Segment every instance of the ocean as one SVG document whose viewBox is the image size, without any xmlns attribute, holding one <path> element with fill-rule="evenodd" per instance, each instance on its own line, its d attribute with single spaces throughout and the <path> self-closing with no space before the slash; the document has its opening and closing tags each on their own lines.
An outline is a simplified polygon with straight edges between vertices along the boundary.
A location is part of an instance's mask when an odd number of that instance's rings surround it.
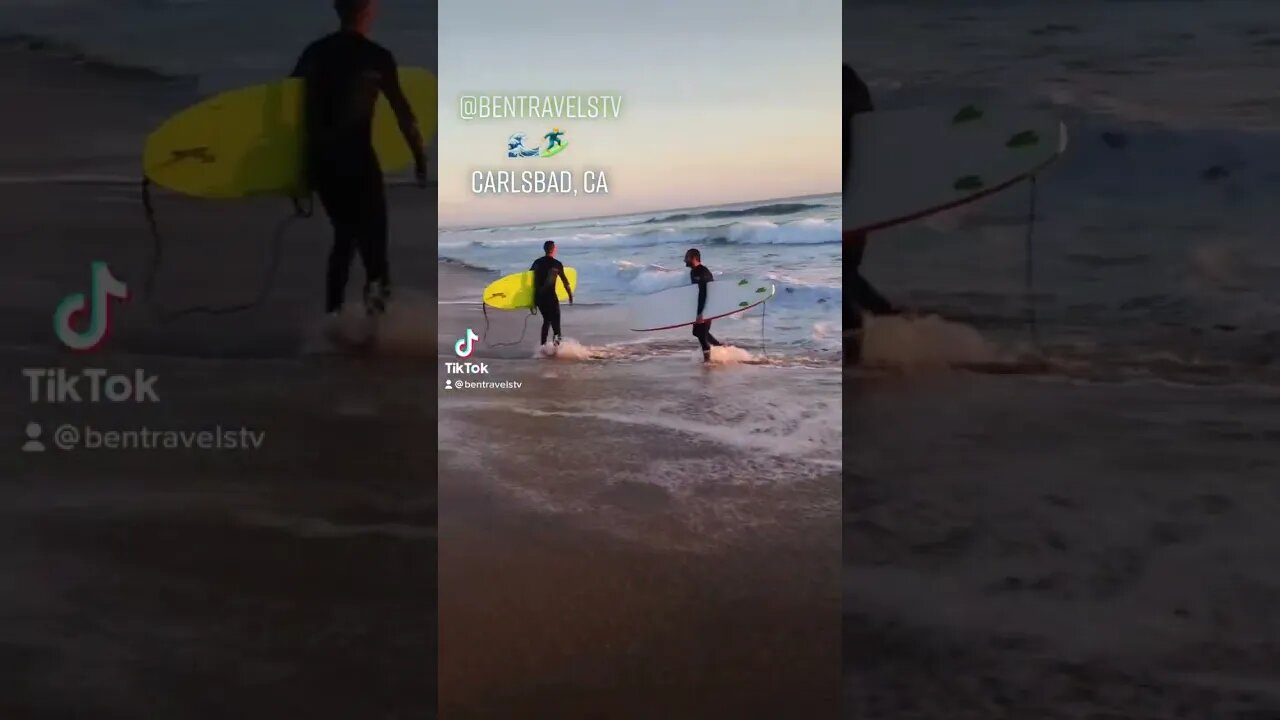
<svg viewBox="0 0 1280 720">
<path fill-rule="evenodd" d="M 1280 187 L 1280 106 L 1267 79 L 1280 60 L 1280 9 L 1261 3 L 1096 3 L 1046 11 L 1037 3 L 987 3 L 962 11 L 910 16 L 876 4 L 846 15 L 847 56 L 869 80 L 879 108 L 973 101 L 1053 109 L 1065 119 L 1071 140 L 1066 156 L 1040 178 L 1032 243 L 1032 303 L 1026 298 L 1026 261 L 1030 190 L 1022 185 L 974 209 L 885 233 L 871 241 L 863 270 L 870 280 L 897 301 L 953 319 L 964 319 L 989 342 L 992 361 L 1032 338 L 1026 323 L 1033 310 L 1044 356 L 1086 374 L 1193 375 L 1226 382 L 1250 378 L 1275 383 L 1280 266 L 1274 231 L 1280 213 L 1270 201 Z M 881 38 L 906 33 L 928 40 L 932 62 L 908 48 L 890 48 Z M 971 360 L 982 357 L 971 342 L 946 342 Z M 862 23 L 881 29 L 872 37 L 858 31 Z M 946 355 L 948 347 L 916 347 Z M 1159 22 L 1142 23 L 1157 12 Z"/>
<path fill-rule="evenodd" d="M 267 4 L 250 0 L 11 0 L 0 5 L 0 37 L 46 43 L 50 49 L 81 56 L 120 70 L 146 71 L 158 76 L 195 78 L 203 95 L 288 75 L 305 44 L 337 28 L 332 3 L 307 0 L 275 0 Z M 434 67 L 436 55 L 436 4 L 406 0 L 382 0 L 375 25 L 376 38 L 394 52 L 401 64 Z"/>
<path fill-rule="evenodd" d="M 1275 713 L 1280 704 L 1275 678 L 1280 629 L 1268 610 L 1280 585 L 1275 515 L 1280 494 L 1280 246 L 1276 242 L 1280 178 L 1280 107 L 1274 85 L 1280 61 L 1280 5 L 1258 1 L 1089 2 L 848 3 L 845 9 L 845 58 L 869 83 L 877 110 L 972 103 L 1049 109 L 1063 117 L 1071 140 L 1065 155 L 1038 178 L 1034 191 L 1025 183 L 973 207 L 871 236 L 862 269 L 865 278 L 911 315 L 870 321 L 864 351 L 869 366 L 847 373 L 844 384 L 844 534 L 845 710 L 848 717 L 1221 717 Z M 964 674 L 931 671 L 965 666 Z"/>
<path fill-rule="evenodd" d="M 434 192 L 399 186 L 389 189 L 393 297 L 377 351 L 352 357 L 325 344 L 320 328 L 329 227 L 322 217 L 292 223 L 276 245 L 271 234 L 291 208 L 279 199 L 207 202 L 156 192 L 154 209 L 166 242 L 153 296 L 114 305 L 112 335 L 98 354 L 71 355 L 50 332 L 50 315 L 67 294 L 87 290 L 89 263 L 102 260 L 132 289 L 142 289 L 153 251 L 136 184 L 142 139 L 164 118 L 214 91 L 282 77 L 306 42 L 334 27 L 329 2 L 54 2 L 5 2 L 0 9 L 0 86 L 21 110 L 0 120 L 9 142 L 0 147 L 0 187 L 7 209 L 0 273 L 11 292 L 0 297 L 0 410 L 16 441 L 0 458 L 0 519 L 7 534 L 0 560 L 24 590 L 0 597 L 0 614 L 18 620 L 0 642 L 0 662 L 20 670 L 0 705 L 7 716 L 185 717 L 212 712 L 205 688 L 215 688 L 246 717 L 572 717 L 584 714 L 687 717 L 822 716 L 836 701 L 840 436 L 838 201 L 804 198 L 484 232 L 438 234 Z M 526 268 L 546 236 L 561 237 L 562 257 L 585 270 L 580 307 L 565 308 L 566 329 L 577 345 L 553 359 L 534 359 L 535 342 L 476 350 L 487 380 L 520 385 L 519 390 L 447 390 L 443 363 L 466 328 L 484 329 L 478 293 L 503 271 Z M 771 276 L 783 292 L 765 314 L 716 323 L 716 334 L 741 350 L 705 368 L 688 331 L 642 335 L 625 330 L 615 315 L 626 299 L 682 282 L 681 256 L 687 243 L 699 244 L 714 272 Z M 48 434 L 64 425 L 187 431 L 245 427 L 266 437 L 261 450 L 249 453 L 62 451 L 33 456 L 16 451 L 33 421 Z M 156 374 L 161 404 L 33 404 L 20 369 L 65 367 Z M 434 65 L 435 6 L 385 0 L 373 34 L 405 64 Z M 267 286 L 266 297 L 243 312 L 165 320 L 158 315 L 194 305 L 240 305 Z M 519 339 L 527 319 L 507 312 L 490 317 L 493 344 Z"/>
<path fill-rule="evenodd" d="M 468 360 L 481 375 L 439 373 L 441 641 L 441 713 L 485 717 L 575 717 L 588 713 L 625 717 L 830 717 L 836 699 L 841 442 L 841 385 L 839 197 L 807 197 L 510 227 L 439 231 L 438 353 L 446 361 L 470 329 L 480 336 Z M 711 330 L 724 344 L 705 365 L 689 327 L 644 333 L 627 330 L 626 307 L 655 292 L 689 283 L 682 255 L 693 245 L 719 280 L 735 274 L 773 280 L 779 295 L 760 310 L 715 320 Z M 548 238 L 557 241 L 559 260 L 579 271 L 574 305 L 561 302 L 564 342 L 552 356 L 538 347 L 541 318 L 522 311 L 482 310 L 482 289 L 500 276 L 526 270 Z M 467 387 L 469 381 L 503 383 L 504 389 Z M 494 615 L 515 631 L 494 633 Z M 583 688 L 608 688 L 584 701 Z M 564 679 L 548 693 L 547 677 Z"/>
<path fill-rule="evenodd" d="M 531 362 L 532 345 L 486 357 L 497 373 L 537 388 L 520 402 L 483 393 L 445 398 L 441 407 L 443 489 L 440 586 L 423 571 L 437 556 L 428 438 L 436 409 L 417 361 L 396 368 L 296 356 L 234 357 L 247 328 L 268 347 L 317 301 L 325 231 L 316 227 L 270 312 L 161 330 L 124 326 L 114 364 L 162 370 L 180 402 L 150 420 L 192 425 L 220 420 L 264 423 L 279 442 L 262 461 L 97 456 L 82 464 L 4 455 L 6 559 L 28 578 L 5 612 L 24 621 L 9 642 L 13 667 L 29 668 L 16 711 L 133 715 L 155 709 L 156 687 L 243 687 L 250 666 L 248 704 L 278 702 L 282 673 L 315 711 L 405 710 L 434 654 L 429 597 L 455 604 L 441 631 L 470 662 L 440 668 L 458 707 L 493 699 L 492 688 L 530 684 L 504 698 L 526 708 L 548 670 L 568 679 L 603 667 L 633 681 L 640 701 L 668 687 L 670 657 L 653 638 L 653 617 L 669 620 L 682 678 L 758 657 L 759 702 L 781 672 L 796 686 L 826 666 L 782 639 L 767 648 L 747 635 L 820 637 L 829 583 L 814 579 L 831 560 L 832 474 L 843 469 L 844 704 L 849 717 L 1223 717 L 1280 713 L 1277 514 L 1280 496 L 1280 247 L 1275 244 L 1280 168 L 1280 6 L 1267 0 L 860 2 L 845 5 L 845 58 L 869 81 L 878 109 L 976 102 L 1054 109 L 1069 125 L 1069 152 L 1037 181 L 1034 223 L 1026 184 L 969 209 L 872 236 L 862 273 L 911 315 L 869 323 L 865 367 L 837 375 L 839 276 L 830 199 L 771 199 L 763 205 L 816 205 L 788 213 L 744 207 L 671 211 L 552 227 L 444 232 L 434 257 L 465 278 L 442 292 L 438 349 L 447 353 L 462 327 L 483 327 L 475 290 L 497 275 L 527 267 L 543 237 L 562 238 L 562 258 L 584 268 L 581 324 L 569 326 L 602 361 Z M 286 74 L 301 46 L 333 25 L 328 3 L 11 1 L 0 7 L 6 65 L 10 94 L 31 111 L 6 117 L 7 130 L 31 141 L 0 148 L 6 179 L 37 182 L 77 174 L 136 182 L 138 147 L 151 124 L 203 94 Z M 132 193 L 12 186 L 6 283 L 23 291 L 3 308 L 8 371 L 66 361 L 47 341 L 49 307 L 85 281 L 83 263 L 96 256 L 141 266 L 146 241 Z M 626 299 L 681 282 L 680 251 L 700 243 L 714 271 L 770 275 L 784 292 L 764 315 L 716 325 L 754 354 L 761 320 L 769 360 L 702 371 L 687 336 L 639 347 L 606 316 Z M 260 244 L 246 232 L 278 219 L 271 213 L 203 235 L 205 215 L 167 215 L 190 232 L 186 294 L 203 296 L 205 251 L 236 241 L 243 267 L 261 267 Z M 405 64 L 433 64 L 435 6 L 386 0 L 377 33 Z M 33 419 L 21 386 L 9 383 L 4 408 L 14 429 Z M 355 700 L 331 693 L 334 662 L 353 683 L 376 689 Z M 169 715 L 205 706 L 195 691 L 164 698 Z M 505 316 L 490 329 L 496 342 L 518 338 L 521 321 Z M 231 268 L 219 281 L 251 293 L 258 275 Z M 401 259 L 429 227 L 395 234 Z M 560 653 L 531 657 L 529 635 Z M 40 407 L 35 420 L 59 422 L 61 409 Z M 95 419 L 125 421 L 117 408 L 97 408 Z M 262 617 L 289 631 L 263 639 Z M 81 75 L 51 61 L 81 57 Z M 305 457 L 302 483 L 283 479 Z M 514 593 L 495 577 L 522 579 Z"/>
<path fill-rule="evenodd" d="M 0 184 L 64 181 L 128 184 L 138 181 L 140 151 L 147 135 L 171 115 L 215 93 L 287 77 L 306 44 L 337 29 L 332 3 L 303 0 L 274 0 L 266 4 L 249 0 L 16 0 L 0 3 L 0 52 L 15 84 L 14 99 L 20 99 L 27 111 L 6 121 L 5 130 L 26 138 L 55 127 L 76 135 L 74 146 L 15 143 L 0 150 Z M 436 4 L 399 0 L 383 0 L 374 27 L 374 37 L 392 51 L 400 65 L 436 68 Z M 94 123 L 81 122 L 87 111 L 93 111 Z"/>
<path fill-rule="evenodd" d="M 773 281 L 778 295 L 763 307 L 714 321 L 715 336 L 758 352 L 770 352 L 797 360 L 837 366 L 840 355 L 841 289 L 840 198 L 836 195 L 783 199 L 508 227 L 440 231 L 439 252 L 442 261 L 464 264 L 497 277 L 527 270 L 547 239 L 557 242 L 559 260 L 579 271 L 577 304 L 625 308 L 628 303 L 643 302 L 643 296 L 689 283 L 689 272 L 681 260 L 688 247 L 700 248 L 704 263 L 718 276 L 743 276 Z M 624 324 L 606 345 L 627 347 L 634 354 L 656 346 L 671 350 L 673 333 L 686 341 L 687 330 L 649 333 L 629 333 Z M 444 299 L 460 303 L 478 303 L 478 297 Z M 571 316 L 566 316 L 566 337 L 573 337 Z"/>
<path fill-rule="evenodd" d="M 7 529 L 0 564 L 13 571 L 0 610 L 5 618 L 0 663 L 12 669 L 0 697 L 4 717 L 194 717 L 234 705 L 244 717 L 436 716 L 437 493 L 431 437 L 436 424 L 434 348 L 374 362 L 304 351 L 318 330 L 329 229 L 323 218 L 294 222 L 281 242 L 281 262 L 264 300 L 243 312 L 160 321 L 158 308 L 243 304 L 267 281 L 273 231 L 290 209 L 284 200 L 205 202 L 157 192 L 154 205 L 166 248 L 152 305 L 142 290 L 153 251 L 138 191 L 142 140 L 161 120 L 216 89 L 282 77 L 305 42 L 333 26 L 330 3 L 0 2 L 0 82 L 8 111 L 0 121 L 0 197 L 5 213 L 0 246 L 0 415 L 12 441 L 0 453 L 0 523 Z M 434 339 L 435 192 L 399 187 L 388 192 L 404 298 L 417 290 L 426 308 L 412 318 L 421 335 Z M 110 339 L 97 353 L 71 353 L 52 332 L 51 313 L 64 296 L 90 291 L 90 263 L 105 261 L 133 296 L 112 306 Z M 24 372 L 30 368 L 95 369 L 157 377 L 158 403 L 91 402 L 81 382 L 82 403 L 33 400 Z M 405 64 L 433 61 L 434 9 L 395 23 L 396 3 L 387 2 L 385 19 Z M 241 428 L 264 440 L 255 450 L 138 447 L 137 437 L 200 435 Z M 128 450 L 86 442 L 66 451 L 54 446 L 54 432 L 65 426 L 84 439 L 125 432 L 136 439 Z M 33 427 L 45 450 L 21 451 Z M 211 704 L 206 688 L 219 688 L 225 699 Z"/>
</svg>

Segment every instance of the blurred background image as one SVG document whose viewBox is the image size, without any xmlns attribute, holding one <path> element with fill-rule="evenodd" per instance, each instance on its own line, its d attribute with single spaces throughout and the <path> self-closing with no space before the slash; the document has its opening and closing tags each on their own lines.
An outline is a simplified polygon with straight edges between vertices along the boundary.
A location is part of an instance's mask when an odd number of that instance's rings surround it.
<svg viewBox="0 0 1280 720">
<path fill-rule="evenodd" d="M 974 205 L 869 235 L 861 272 L 904 313 L 866 318 L 862 365 L 845 375 L 844 592 L 845 717 L 1245 717 L 1277 713 L 1274 533 L 1280 398 L 1280 251 L 1275 241 L 1280 115 L 1271 78 L 1280 57 L 1280 13 L 1270 2 L 846 3 L 844 58 L 869 85 L 877 113 L 919 108 L 1000 107 L 1054 113 L 1068 125 L 1069 147 L 1038 179 L 1032 229 L 1031 188 L 1024 182 Z"/>
<path fill-rule="evenodd" d="M 163 120 L 217 93 L 285 79 L 308 43 L 339 28 L 332 2 L 18 1 L 0 4 L 0 79 L 7 106 L 0 149 L 0 234 L 0 407 L 9 443 L 0 453 L 0 563 L 6 579 L 0 597 L 0 715 L 6 718 L 435 717 L 436 639 L 435 451 L 428 446 L 436 422 L 433 380 L 435 194 L 389 177 L 390 249 L 397 285 L 388 353 L 360 356 L 335 352 L 323 338 L 325 264 L 333 234 L 322 214 L 298 219 L 286 197 L 204 200 L 151 187 L 159 243 L 150 231 L 140 192 L 144 142 Z M 406 67 L 435 68 L 435 4 L 382 0 L 371 33 Z M 109 333 L 91 353 L 68 349 L 54 332 L 54 314 L 68 296 L 93 296 L 96 261 L 128 289 L 129 299 L 109 298 Z M 87 379 L 78 380 L 79 402 L 26 373 L 47 370 L 152 378 L 155 397 L 144 402 L 92 402 Z M 89 445 L 94 433 L 120 433 L 117 449 Z M 76 327 L 91 333 L 91 312 L 72 317 Z M 81 445 L 62 447 L 66 427 L 80 434 Z M 350 286 L 357 297 L 363 269 L 356 264 Z M 223 312 L 183 313 L 196 306 Z"/>
</svg>

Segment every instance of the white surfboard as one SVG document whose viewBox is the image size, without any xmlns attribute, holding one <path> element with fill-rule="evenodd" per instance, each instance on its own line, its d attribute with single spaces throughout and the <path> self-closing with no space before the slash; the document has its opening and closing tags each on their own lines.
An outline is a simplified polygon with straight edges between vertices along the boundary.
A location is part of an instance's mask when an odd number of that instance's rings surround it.
<svg viewBox="0 0 1280 720">
<path fill-rule="evenodd" d="M 691 284 L 643 296 L 633 301 L 629 306 L 630 329 L 634 331 L 651 331 L 668 329 L 691 325 L 695 322 L 698 296 L 698 285 Z M 707 298 L 703 313 L 703 320 L 712 320 L 748 310 L 770 300 L 776 293 L 775 286 L 771 282 L 727 277 L 713 281 L 707 284 Z"/>
<path fill-rule="evenodd" d="M 852 162 L 844 191 L 843 232 L 873 232 L 967 204 L 1006 188 L 1041 171 L 1067 149 L 1067 130 L 1058 118 L 1046 112 L 1011 110 L 970 105 L 959 107 L 873 112 L 852 116 L 852 153 L 844 162 Z"/>
</svg>

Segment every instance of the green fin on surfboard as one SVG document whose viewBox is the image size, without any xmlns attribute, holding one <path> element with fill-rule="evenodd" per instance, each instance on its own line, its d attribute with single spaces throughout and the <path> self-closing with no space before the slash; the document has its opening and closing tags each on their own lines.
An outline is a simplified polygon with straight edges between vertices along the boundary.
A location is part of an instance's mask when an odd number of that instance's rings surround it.
<svg viewBox="0 0 1280 720">
<path fill-rule="evenodd" d="M 1006 144 L 1007 147 L 1014 148 L 1028 147 L 1038 145 L 1040 141 L 1039 135 L 1033 130 L 1026 130 L 1010 137 Z"/>
<path fill-rule="evenodd" d="M 972 121 L 979 119 L 983 116 L 983 111 L 973 105 L 967 105 L 958 111 L 952 120 L 952 124 L 959 124 Z"/>
</svg>

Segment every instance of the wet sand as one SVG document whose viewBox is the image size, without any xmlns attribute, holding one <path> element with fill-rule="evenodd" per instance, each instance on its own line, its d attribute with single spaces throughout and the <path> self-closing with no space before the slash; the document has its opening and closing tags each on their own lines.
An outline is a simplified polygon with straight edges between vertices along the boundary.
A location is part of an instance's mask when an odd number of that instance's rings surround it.
<svg viewBox="0 0 1280 720">
<path fill-rule="evenodd" d="M 33 352 L 5 355 L 4 421 L 12 430 L 0 469 L 4 535 L 3 565 L 11 583 L 1 602 L 6 619 L 0 661 L 12 683 L 0 703 L 7 717 L 273 717 L 298 712 L 313 717 L 430 717 L 434 707 L 436 556 L 434 454 L 421 440 L 434 418 L 424 405 L 404 401 L 400 392 L 416 386 L 428 394 L 432 386 L 415 372 L 394 373 L 398 392 L 387 392 L 388 377 L 348 367 L 301 368 L 291 362 L 243 360 L 231 368 L 188 359 L 101 357 L 92 366 L 127 371 L 141 365 L 158 376 L 162 408 L 26 406 L 26 393 L 15 393 L 20 367 L 69 364 L 64 356 Z M 253 451 L 89 450 L 19 454 L 22 426 L 34 419 L 50 429 L 64 422 L 104 429 L 198 430 L 245 425 L 266 434 L 263 449 Z"/>
<path fill-rule="evenodd" d="M 433 345 L 386 356 L 352 357 L 314 352 L 329 231 L 320 217 L 294 224 L 281 247 L 281 267 L 263 304 L 245 312 L 161 322 L 140 293 L 151 247 L 136 186 L 48 182 L 0 184 L 6 220 L 0 240 L 0 408 L 8 439 L 0 453 L 0 566 L 7 581 L 0 597 L 0 716 L 8 718 L 435 717 L 436 502 L 435 479 Z M 196 304 L 235 304 L 254 297 L 265 278 L 272 229 L 289 209 L 280 201 L 203 203 L 157 192 L 155 205 L 167 245 L 154 299 L 162 312 Z M 98 96 L 109 96 L 107 138 L 87 136 L 67 122 L 23 126 L 27 143 L 6 154 L 6 177 L 40 175 L 48 180 L 78 166 L 56 154 L 48 167 L 32 167 L 37 145 L 64 153 L 146 133 L 150 118 L 169 104 L 170 84 L 133 83 L 121 96 L 84 74 L 93 91 L 72 97 L 72 85 L 32 81 L 74 74 L 75 68 L 26 62 L 20 96 L 52 118 L 92 116 Z M 393 241 L 402 296 L 422 303 L 421 334 L 434 337 L 434 193 L 398 188 L 391 193 Z M 115 313 L 112 336 L 100 351 L 81 355 L 62 349 L 51 330 L 52 310 L 66 294 L 89 291 L 89 263 L 103 259 L 135 295 Z M 143 370 L 158 377 L 155 404 L 33 404 L 23 368 Z M 189 431 L 246 427 L 265 434 L 261 450 L 53 450 L 53 430 L 63 423 L 96 429 Z M 19 452 L 29 421 L 43 425 L 46 453 Z"/>
<path fill-rule="evenodd" d="M 443 494 L 441 573 L 441 712 L 444 717 L 480 718 L 601 717 L 621 718 L 780 717 L 834 717 L 838 707 L 837 594 L 831 564 L 809 546 L 743 545 L 712 555 L 653 550 L 638 543 L 612 539 L 601 530 L 566 527 L 567 522 L 509 508 L 480 491 Z"/>
<path fill-rule="evenodd" d="M 0 455 L 0 566 L 12 583 L 0 597 L 0 667 L 11 681 L 0 697 L 4 717 L 436 717 L 437 592 L 442 604 L 441 700 L 445 717 L 715 717 L 831 716 L 838 701 L 838 444 L 830 416 L 839 376 L 811 368 L 785 368 L 804 404 L 776 392 L 761 404 L 748 393 L 772 369 L 747 367 L 709 374 L 685 359 L 574 366 L 535 363 L 524 349 L 509 355 L 508 377 L 532 379 L 522 414 L 477 395 L 458 397 L 437 416 L 436 351 L 451 352 L 453 306 L 444 306 L 437 331 L 435 297 L 466 296 L 453 283 L 468 273 L 436 267 L 432 197 L 409 187 L 391 190 L 395 303 L 380 353 L 339 355 L 325 349 L 317 328 L 328 234 L 323 218 L 296 221 L 280 243 L 280 266 L 262 303 L 242 313 L 164 321 L 158 317 L 192 305 L 238 305 L 259 293 L 272 258 L 271 232 L 290 210 L 283 202 L 201 203 L 158 192 L 154 203 L 166 244 L 153 298 L 141 297 L 152 249 L 135 185 L 50 181 L 76 163 L 41 168 L 19 152 L 10 167 L 49 181 L 3 184 L 7 220 L 0 243 L 4 293 L 0 306 L 0 399 L 12 442 Z M 18 451 L 31 421 L 42 424 L 46 443 L 59 425 L 185 431 L 246 426 L 266 434 L 262 449 L 248 451 Z M 31 402 L 22 368 L 141 370 L 159 376 L 157 405 L 53 405 Z M 99 352 L 78 356 L 61 348 L 50 331 L 52 310 L 67 293 L 88 291 L 90 261 L 104 260 L 136 295 L 115 309 L 113 336 Z M 174 102 L 167 84 L 131 88 L 131 101 L 110 106 L 129 146 Z M 436 454 L 429 438 L 441 433 L 444 547 L 437 584 Z M 657 416 L 633 418 L 614 402 L 656 402 Z M 44 143 L 72 147 L 66 124 L 50 123 Z M 32 102 L 67 102 L 67 92 L 28 94 Z M 711 413 L 697 410 L 705 398 L 719 398 Z M 541 413 L 569 413 L 550 424 Z"/>
<path fill-rule="evenodd" d="M 833 435 L 827 414 L 839 392 L 838 374 L 828 369 L 731 366 L 704 369 L 689 352 L 655 359 L 613 355 L 607 341 L 618 332 L 608 308 L 565 308 L 566 336 L 593 343 L 577 358 L 533 359 L 534 339 L 516 347 L 479 347 L 471 361 L 488 364 L 488 380 L 521 381 L 520 390 L 444 391 L 440 404 L 441 484 L 441 713 L 450 718 L 608 717 L 613 718 L 836 717 L 839 707 L 838 415 Z M 462 327 L 478 327 L 476 305 L 441 305 L 439 351 L 447 357 Z M 476 290 L 490 278 L 472 270 L 451 266 L 442 277 L 441 296 L 467 296 L 454 282 Z M 519 319 L 507 316 L 494 321 L 501 341 L 519 337 Z"/>
<path fill-rule="evenodd" d="M 1280 714 L 1280 642 L 1274 607 L 1280 580 L 1274 517 L 1277 508 L 1276 391 L 1260 396 L 1256 388 L 1176 386 L 1168 383 L 1083 383 L 1043 376 L 991 376 L 957 372 L 898 377 L 849 375 L 845 382 L 848 427 L 844 484 L 844 596 L 845 718 L 1263 718 Z"/>
</svg>

